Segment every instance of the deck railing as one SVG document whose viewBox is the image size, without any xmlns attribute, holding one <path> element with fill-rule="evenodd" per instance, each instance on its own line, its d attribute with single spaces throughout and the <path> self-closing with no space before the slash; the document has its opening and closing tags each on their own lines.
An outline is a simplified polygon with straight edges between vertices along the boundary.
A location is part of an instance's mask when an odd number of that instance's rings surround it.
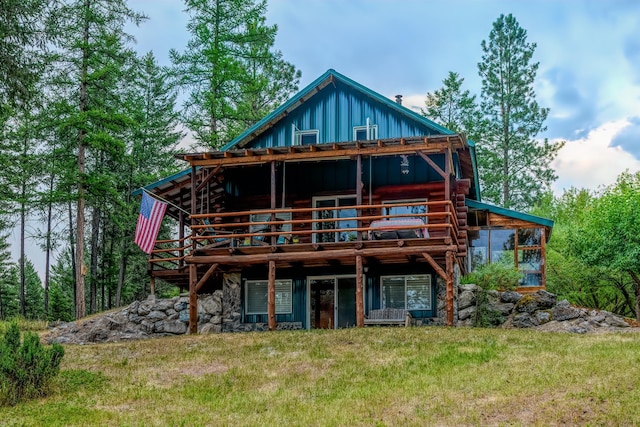
<svg viewBox="0 0 640 427">
<path fill-rule="evenodd" d="M 360 242 L 382 238 L 399 240 L 416 239 L 443 239 L 463 251 L 465 246 L 466 233 L 461 233 L 458 214 L 452 201 L 433 201 L 429 202 L 405 202 L 389 204 L 339 206 L 308 208 L 263 209 L 190 215 L 192 234 L 181 239 L 157 241 L 150 258 L 150 269 L 179 269 L 185 266 L 184 257 L 197 249 L 238 248 L 256 246 L 270 246 L 311 244 L 318 245 L 335 242 Z M 409 213 L 383 214 L 384 209 L 415 207 L 425 207 L 424 213 Z M 251 221 L 252 216 L 261 216 L 263 220 Z"/>
</svg>

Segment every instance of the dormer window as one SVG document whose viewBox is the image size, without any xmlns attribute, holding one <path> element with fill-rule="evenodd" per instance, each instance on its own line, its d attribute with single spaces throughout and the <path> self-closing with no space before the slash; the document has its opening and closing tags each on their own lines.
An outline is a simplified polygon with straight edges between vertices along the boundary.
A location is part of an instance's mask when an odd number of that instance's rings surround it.
<svg viewBox="0 0 640 427">
<path fill-rule="evenodd" d="M 378 138 L 378 129 L 377 125 L 371 124 L 368 117 L 366 125 L 360 126 L 354 126 L 353 131 L 353 140 L 356 141 L 373 140 Z"/>
<path fill-rule="evenodd" d="M 319 141 L 319 129 L 300 130 L 294 125 L 292 125 L 292 145 L 308 145 L 317 144 Z"/>
</svg>

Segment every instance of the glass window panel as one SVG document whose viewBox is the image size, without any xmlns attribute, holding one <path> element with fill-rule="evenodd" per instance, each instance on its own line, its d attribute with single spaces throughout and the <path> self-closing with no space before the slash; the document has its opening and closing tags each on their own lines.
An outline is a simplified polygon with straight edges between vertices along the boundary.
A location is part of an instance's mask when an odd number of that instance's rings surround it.
<svg viewBox="0 0 640 427">
<path fill-rule="evenodd" d="M 421 276 L 408 276 L 406 279 L 406 308 L 412 310 L 431 310 L 431 281 L 429 275 L 423 275 Z"/>
<path fill-rule="evenodd" d="M 266 314 L 268 311 L 268 281 L 248 281 L 246 288 L 246 314 Z M 288 314 L 292 312 L 292 280 L 276 280 L 275 285 L 275 310 L 276 314 Z"/>
<path fill-rule="evenodd" d="M 518 266 L 520 271 L 540 271 L 542 263 L 542 255 L 541 250 L 537 249 L 532 250 L 518 250 Z"/>
<path fill-rule="evenodd" d="M 489 234 L 489 230 L 485 229 L 469 231 L 470 245 L 470 272 L 489 262 L 488 252 Z"/>
<path fill-rule="evenodd" d="M 530 229 L 518 229 L 518 246 L 541 246 L 541 228 L 532 228 Z"/>
<path fill-rule="evenodd" d="M 405 296 L 404 277 L 382 277 L 382 308 L 394 308 L 405 309 Z"/>
<path fill-rule="evenodd" d="M 267 297 L 268 289 L 267 282 L 247 282 L 246 293 L 246 314 L 260 314 L 267 313 Z"/>
<path fill-rule="evenodd" d="M 417 276 L 406 276 L 382 277 L 382 308 L 391 308 L 415 310 L 430 310 L 432 306 L 431 275 L 419 275 Z"/>
<path fill-rule="evenodd" d="M 537 287 L 542 286 L 542 274 L 540 273 L 527 273 L 521 281 L 519 286 L 526 287 Z"/>
<path fill-rule="evenodd" d="M 501 263 L 510 266 L 515 265 L 515 255 L 514 251 L 515 247 L 515 236 L 516 238 L 515 230 L 511 229 L 490 229 L 490 249 L 491 247 L 490 260 L 491 263 Z"/>
</svg>

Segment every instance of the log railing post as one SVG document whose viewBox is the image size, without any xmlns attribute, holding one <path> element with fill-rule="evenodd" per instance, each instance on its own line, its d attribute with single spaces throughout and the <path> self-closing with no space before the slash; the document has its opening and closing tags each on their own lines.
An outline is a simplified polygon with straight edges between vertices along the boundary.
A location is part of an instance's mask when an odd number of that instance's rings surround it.
<svg viewBox="0 0 640 427">
<path fill-rule="evenodd" d="M 357 327 L 364 327 L 364 294 L 363 290 L 364 286 L 363 281 L 363 261 L 361 255 L 357 255 L 356 258 L 356 323 Z"/>
<path fill-rule="evenodd" d="M 275 261 L 269 261 L 268 284 L 267 304 L 268 320 L 268 327 L 270 331 L 276 330 L 275 307 L 275 288 L 276 270 Z"/>
</svg>

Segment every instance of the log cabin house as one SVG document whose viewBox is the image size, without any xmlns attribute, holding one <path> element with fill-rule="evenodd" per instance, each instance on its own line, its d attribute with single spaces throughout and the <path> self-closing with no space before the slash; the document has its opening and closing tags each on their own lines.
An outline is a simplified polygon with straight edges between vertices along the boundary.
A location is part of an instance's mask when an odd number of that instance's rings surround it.
<svg viewBox="0 0 640 427">
<path fill-rule="evenodd" d="M 414 324 L 456 324 L 456 293 L 460 275 L 484 263 L 508 260 L 524 274 L 520 291 L 545 288 L 545 245 L 554 222 L 481 202 L 474 143 L 429 120 L 395 102 L 330 69 L 288 101 L 218 151 L 179 155 L 191 168 L 145 187 L 146 192 L 171 203 L 166 212 L 179 223 L 176 240 L 159 240 L 149 260 L 150 280 L 162 279 L 190 291 L 190 332 L 197 332 L 197 294 L 222 289 L 230 319 L 242 325 L 265 324 L 271 330 L 281 326 L 296 328 L 336 328 L 402 321 L 408 312 Z"/>
</svg>

